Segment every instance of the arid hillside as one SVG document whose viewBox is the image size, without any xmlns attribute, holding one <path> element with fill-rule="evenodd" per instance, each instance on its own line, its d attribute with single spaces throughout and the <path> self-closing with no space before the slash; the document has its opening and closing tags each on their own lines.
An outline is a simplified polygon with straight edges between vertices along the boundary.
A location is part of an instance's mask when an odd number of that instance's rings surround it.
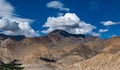
<svg viewBox="0 0 120 70">
<path fill-rule="evenodd" d="M 103 39 L 99 37 L 91 36 L 86 36 L 81 34 L 75 35 L 76 34 L 71 34 L 67 32 L 60 30 L 56 30 L 43 37 L 29 38 L 27 38 L 23 36 L 10 36 L 2 34 L 0 34 L 0 63 L 11 63 L 13 62 L 17 64 L 18 63 L 23 64 L 20 66 L 24 67 L 24 70 L 58 70 L 56 69 L 65 70 L 120 70 L 120 37 L 115 37 L 108 39 Z"/>
</svg>

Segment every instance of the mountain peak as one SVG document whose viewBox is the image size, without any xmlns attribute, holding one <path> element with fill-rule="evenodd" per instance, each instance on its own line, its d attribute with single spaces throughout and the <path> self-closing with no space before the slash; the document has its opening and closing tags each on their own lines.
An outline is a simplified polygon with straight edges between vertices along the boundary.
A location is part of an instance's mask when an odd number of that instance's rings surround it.
<svg viewBox="0 0 120 70">
<path fill-rule="evenodd" d="M 81 34 L 73 34 L 63 30 L 58 30 L 60 29 L 56 30 L 55 30 L 50 33 L 51 34 L 55 33 L 58 34 L 59 34 L 65 37 L 70 37 L 70 36 L 78 38 L 80 37 L 84 37 L 82 38 L 87 37 L 85 35 Z"/>
</svg>

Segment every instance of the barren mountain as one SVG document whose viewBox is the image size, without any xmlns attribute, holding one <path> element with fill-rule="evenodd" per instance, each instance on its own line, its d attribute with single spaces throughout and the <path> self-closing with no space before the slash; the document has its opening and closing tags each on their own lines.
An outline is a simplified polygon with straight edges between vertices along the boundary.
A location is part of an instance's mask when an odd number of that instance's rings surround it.
<svg viewBox="0 0 120 70">
<path fill-rule="evenodd" d="M 58 69 L 63 70 L 119 70 L 120 66 L 119 58 L 120 42 L 120 37 L 115 37 L 108 39 L 103 39 L 99 37 L 91 36 L 86 36 L 81 34 L 75 35 L 77 34 L 71 34 L 65 31 L 60 30 L 56 30 L 43 37 L 29 38 L 27 38 L 23 36 L 12 36 L 1 34 L 0 35 L 0 61 L 6 63 L 10 63 L 16 60 L 17 62 L 14 63 L 21 63 L 24 68 L 24 70 L 48 70 L 52 69 L 54 70 Z"/>
</svg>

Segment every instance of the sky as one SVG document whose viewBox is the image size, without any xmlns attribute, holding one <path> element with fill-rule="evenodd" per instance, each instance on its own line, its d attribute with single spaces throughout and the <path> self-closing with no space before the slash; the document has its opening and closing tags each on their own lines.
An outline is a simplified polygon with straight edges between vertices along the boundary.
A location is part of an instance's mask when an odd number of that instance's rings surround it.
<svg viewBox="0 0 120 70">
<path fill-rule="evenodd" d="M 0 33 L 3 33 L 9 35 L 24 35 L 28 37 L 44 36 L 54 30 L 58 29 L 66 31 L 73 34 L 84 34 L 88 35 L 99 36 L 103 38 L 106 38 L 116 36 L 120 36 L 120 0 L 0 0 Z"/>
</svg>

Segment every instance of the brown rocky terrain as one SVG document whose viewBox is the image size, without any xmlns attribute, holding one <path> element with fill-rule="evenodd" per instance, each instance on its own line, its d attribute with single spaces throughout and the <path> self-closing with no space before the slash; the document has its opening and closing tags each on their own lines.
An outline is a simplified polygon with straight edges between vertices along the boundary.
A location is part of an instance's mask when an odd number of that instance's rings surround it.
<svg viewBox="0 0 120 70">
<path fill-rule="evenodd" d="M 43 37 L 29 38 L 27 38 L 23 36 L 10 36 L 2 34 L 0 34 L 0 61 L 6 63 L 10 63 L 16 60 L 17 62 L 15 63 L 21 63 L 24 68 L 24 70 L 65 70 L 120 70 L 120 59 L 119 61 L 120 55 L 120 37 L 115 37 L 108 39 L 103 39 L 98 37 L 92 36 L 86 36 L 81 34 L 75 35 L 76 34 L 71 34 L 67 32 L 59 30 L 56 30 Z"/>
</svg>

